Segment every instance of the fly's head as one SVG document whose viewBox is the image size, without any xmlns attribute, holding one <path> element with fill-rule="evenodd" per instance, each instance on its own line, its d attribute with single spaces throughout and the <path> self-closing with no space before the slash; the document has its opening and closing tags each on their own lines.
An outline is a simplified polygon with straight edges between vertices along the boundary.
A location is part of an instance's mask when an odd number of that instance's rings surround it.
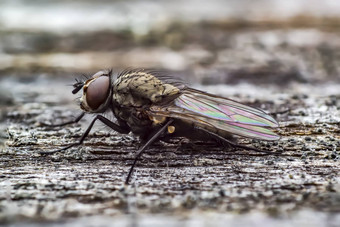
<svg viewBox="0 0 340 227">
<path fill-rule="evenodd" d="M 78 81 L 73 85 L 74 89 L 72 92 L 74 94 L 83 89 L 83 93 L 80 99 L 80 106 L 84 111 L 89 112 L 96 113 L 105 111 L 107 106 L 110 102 L 111 92 L 111 77 L 112 71 L 106 70 L 96 72 L 91 78 L 84 82 Z"/>
</svg>

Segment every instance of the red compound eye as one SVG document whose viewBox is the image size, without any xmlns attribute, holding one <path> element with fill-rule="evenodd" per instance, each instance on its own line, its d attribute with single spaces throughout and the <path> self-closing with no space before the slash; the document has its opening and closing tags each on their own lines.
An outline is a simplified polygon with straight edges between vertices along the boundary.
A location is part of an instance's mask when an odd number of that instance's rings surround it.
<svg viewBox="0 0 340 227">
<path fill-rule="evenodd" d="M 108 76 L 100 76 L 96 78 L 88 85 L 88 86 L 86 90 L 86 100 L 87 104 L 92 110 L 96 110 L 101 104 L 105 103 L 108 97 L 110 85 L 110 81 Z"/>
</svg>

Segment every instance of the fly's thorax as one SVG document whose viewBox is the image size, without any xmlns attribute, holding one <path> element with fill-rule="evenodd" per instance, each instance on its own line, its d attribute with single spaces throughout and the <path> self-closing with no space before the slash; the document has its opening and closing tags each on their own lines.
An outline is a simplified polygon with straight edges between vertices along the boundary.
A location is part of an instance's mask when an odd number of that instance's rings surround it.
<svg viewBox="0 0 340 227">
<path fill-rule="evenodd" d="M 125 122 L 129 127 L 131 131 L 132 132 L 136 135 L 144 137 L 142 135 L 150 133 L 154 128 L 153 122 L 150 120 L 148 115 L 144 112 L 142 108 L 117 106 L 113 105 L 113 111 L 116 118 L 120 120 Z"/>
<path fill-rule="evenodd" d="M 83 94 L 80 100 L 80 106 L 84 111 L 96 113 L 105 111 L 110 102 L 111 93 L 111 71 L 100 71 L 96 73 L 89 79 L 84 83 L 83 88 Z"/>
<path fill-rule="evenodd" d="M 170 84 L 163 82 L 155 76 L 150 73 L 145 72 L 141 71 L 134 71 L 124 74 L 120 75 L 114 83 L 113 88 L 113 100 L 118 104 L 124 106 L 130 106 L 139 107 L 152 104 L 161 102 L 164 98 L 178 94 L 179 94 L 180 90 L 176 87 Z"/>
</svg>

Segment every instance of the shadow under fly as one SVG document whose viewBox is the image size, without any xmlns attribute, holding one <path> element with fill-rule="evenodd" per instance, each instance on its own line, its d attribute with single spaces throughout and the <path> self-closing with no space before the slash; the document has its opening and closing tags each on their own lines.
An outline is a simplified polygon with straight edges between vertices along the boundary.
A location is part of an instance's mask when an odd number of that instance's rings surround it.
<svg viewBox="0 0 340 227">
<path fill-rule="evenodd" d="M 72 94 L 76 94 L 80 90 L 84 91 L 80 100 L 80 108 L 84 111 L 72 121 L 48 126 L 53 127 L 75 123 L 82 119 L 86 113 L 97 114 L 93 119 L 79 141 L 56 150 L 41 152 L 41 154 L 50 154 L 68 149 L 83 143 L 94 124 L 98 120 L 119 133 L 126 134 L 131 132 L 140 137 L 144 144 L 138 151 L 125 181 L 127 185 L 137 161 L 148 146 L 157 140 L 167 140 L 174 137 L 184 137 L 194 140 L 214 140 L 233 147 L 270 154 L 274 153 L 238 144 L 233 135 L 255 139 L 272 141 L 280 138 L 273 130 L 279 125 L 274 119 L 263 111 L 223 97 L 214 95 L 191 88 L 161 72 L 141 69 L 134 69 L 120 72 L 115 80 L 111 70 L 105 70 L 97 72 L 90 78 L 85 81 L 76 80 Z M 117 121 L 113 122 L 100 114 L 111 111 Z"/>
</svg>

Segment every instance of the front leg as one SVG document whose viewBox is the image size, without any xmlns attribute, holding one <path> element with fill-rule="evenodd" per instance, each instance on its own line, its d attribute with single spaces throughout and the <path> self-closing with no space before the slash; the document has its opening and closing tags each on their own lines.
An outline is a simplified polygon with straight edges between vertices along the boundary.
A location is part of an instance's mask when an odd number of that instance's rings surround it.
<svg viewBox="0 0 340 227">
<path fill-rule="evenodd" d="M 83 112 L 80 114 L 74 119 L 73 120 L 58 124 L 48 124 L 41 122 L 40 124 L 44 126 L 51 127 L 57 127 L 64 126 L 70 124 L 76 123 L 80 121 L 85 115 L 85 112 Z"/>
<path fill-rule="evenodd" d="M 251 150 L 256 152 L 263 153 L 269 155 L 276 155 L 280 154 L 279 152 L 275 152 L 264 150 L 258 149 L 254 147 L 249 147 L 244 145 L 238 144 L 238 143 L 223 137 L 217 134 L 203 128 L 199 127 L 196 128 L 202 131 L 206 132 L 206 133 L 211 135 L 217 139 L 228 144 L 232 147 L 235 148 L 239 148 L 247 150 Z"/>
<path fill-rule="evenodd" d="M 82 144 L 86 137 L 87 137 L 93 126 L 96 121 L 99 120 L 103 123 L 108 126 L 115 131 L 116 131 L 122 134 L 126 134 L 130 132 L 130 128 L 125 124 L 126 125 L 119 125 L 113 122 L 101 115 L 97 115 L 92 121 L 78 142 L 74 143 L 62 148 L 56 150 L 48 151 L 44 151 L 39 153 L 42 154 L 51 154 L 69 149 L 69 148 Z"/>
</svg>

